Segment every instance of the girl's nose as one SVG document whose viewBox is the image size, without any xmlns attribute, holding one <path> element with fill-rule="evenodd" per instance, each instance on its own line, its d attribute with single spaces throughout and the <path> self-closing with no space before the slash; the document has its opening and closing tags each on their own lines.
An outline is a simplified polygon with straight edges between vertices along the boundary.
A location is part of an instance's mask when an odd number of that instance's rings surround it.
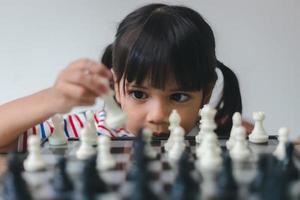
<svg viewBox="0 0 300 200">
<path fill-rule="evenodd" d="M 168 124 L 168 119 L 170 112 L 167 105 L 165 105 L 161 102 L 154 102 L 149 109 L 148 113 L 147 118 L 148 123 L 156 125 L 164 125 Z"/>
</svg>

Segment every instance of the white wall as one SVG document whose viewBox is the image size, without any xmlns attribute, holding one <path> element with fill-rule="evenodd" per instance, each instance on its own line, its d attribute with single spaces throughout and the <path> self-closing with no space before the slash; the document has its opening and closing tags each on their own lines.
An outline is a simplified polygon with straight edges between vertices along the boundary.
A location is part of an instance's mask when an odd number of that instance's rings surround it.
<svg viewBox="0 0 300 200">
<path fill-rule="evenodd" d="M 175 2 L 189 6 L 200 12 L 207 20 L 213 28 L 216 37 L 218 58 L 235 71 L 239 78 L 243 97 L 244 109 L 244 116 L 250 119 L 253 111 L 263 110 L 266 114 L 265 127 L 270 134 L 276 134 L 279 126 L 288 126 L 294 135 L 300 135 L 300 124 L 297 123 L 300 110 L 299 102 L 300 70 L 298 66 L 300 62 L 300 43 L 298 37 L 300 33 L 300 0 L 251 0 L 246 1 L 234 0 L 194 0 L 192 1 L 163 1 L 167 2 Z M 121 1 L 113 0 L 106 1 L 94 0 L 26 0 L 22 1 L 14 0 L 0 0 L 0 92 L 0 104 L 31 93 L 52 85 L 60 70 L 73 60 L 82 57 L 98 59 L 104 47 L 113 40 L 115 29 L 119 21 L 132 10 L 146 3 L 160 1 L 132 0 Z"/>
</svg>

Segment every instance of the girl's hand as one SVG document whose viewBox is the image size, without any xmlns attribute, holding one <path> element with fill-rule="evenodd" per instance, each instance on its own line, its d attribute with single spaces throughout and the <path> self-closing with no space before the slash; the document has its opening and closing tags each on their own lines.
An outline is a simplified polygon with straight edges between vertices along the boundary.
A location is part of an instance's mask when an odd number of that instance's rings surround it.
<svg viewBox="0 0 300 200">
<path fill-rule="evenodd" d="M 72 63 L 60 73 L 53 87 L 49 91 L 49 106 L 53 107 L 53 111 L 56 113 L 65 113 L 71 110 L 75 106 L 85 106 L 94 104 L 96 97 L 100 96 L 108 91 L 103 80 L 108 79 L 112 77 L 111 71 L 104 66 L 104 65 L 88 59 L 81 59 Z"/>
</svg>

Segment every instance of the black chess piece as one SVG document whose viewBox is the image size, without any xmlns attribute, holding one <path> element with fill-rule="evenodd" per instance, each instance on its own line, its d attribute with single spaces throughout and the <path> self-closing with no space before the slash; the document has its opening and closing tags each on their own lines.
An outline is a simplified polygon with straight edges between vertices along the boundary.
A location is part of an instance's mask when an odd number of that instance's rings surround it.
<svg viewBox="0 0 300 200">
<path fill-rule="evenodd" d="M 81 186 L 82 199 L 87 199 L 92 200 L 90 199 L 95 199 L 97 195 L 101 195 L 106 193 L 110 190 L 109 189 L 107 185 L 98 173 L 98 172 L 96 168 L 96 155 L 95 155 L 85 161 L 82 174 L 82 188 Z"/>
<path fill-rule="evenodd" d="M 285 175 L 284 171 L 282 171 L 280 164 L 277 159 L 273 156 L 270 156 L 269 159 L 267 171 L 267 177 L 263 188 L 261 191 L 260 196 L 262 200 L 288 200 L 288 189 Z"/>
<path fill-rule="evenodd" d="M 191 176 L 192 163 L 189 161 L 189 157 L 188 152 L 184 151 L 181 156 L 178 163 L 178 174 L 176 178 L 175 182 L 172 188 L 171 195 L 171 200 L 194 200 L 199 198 L 200 194 L 199 185 Z"/>
<path fill-rule="evenodd" d="M 146 144 L 143 138 L 142 133 L 142 129 L 141 129 L 133 144 L 133 158 L 131 167 L 127 175 L 127 179 L 131 181 L 133 181 L 133 190 L 130 195 L 129 199 L 134 200 L 155 200 L 159 198 L 156 195 L 152 190 L 149 185 L 151 177 L 151 173 L 148 168 L 149 163 L 150 161 L 148 157 L 146 156 L 145 151 L 145 146 Z"/>
<path fill-rule="evenodd" d="M 232 166 L 232 161 L 228 153 L 225 153 L 223 159 L 223 165 L 218 177 L 218 179 L 217 196 L 219 200 L 234 200 L 238 199 L 238 189 L 237 184 L 235 180 L 232 171 L 233 173 Z"/>
<path fill-rule="evenodd" d="M 74 188 L 73 184 L 71 180 L 66 172 L 66 158 L 64 157 L 60 157 L 57 162 L 55 167 L 53 183 L 53 187 L 56 193 L 55 194 L 55 200 L 69 200 L 73 199 L 72 192 Z"/>
<path fill-rule="evenodd" d="M 8 156 L 8 170 L 5 176 L 3 186 L 3 199 L 8 200 L 24 200 L 22 199 L 30 200 L 33 198 L 32 197 L 25 181 L 22 176 L 23 166 L 21 161 L 16 153 L 10 153 Z"/>
<path fill-rule="evenodd" d="M 134 141 L 133 146 L 133 155 L 132 164 L 128 172 L 127 177 L 128 180 L 132 181 L 136 180 L 136 179 L 140 174 L 144 173 L 144 171 L 147 167 L 150 160 L 149 159 L 146 155 L 145 152 L 145 146 L 146 144 L 142 136 L 142 130 L 140 130 L 138 135 Z"/>
<path fill-rule="evenodd" d="M 259 157 L 257 169 L 256 176 L 250 185 L 250 189 L 249 187 L 250 192 L 259 194 L 260 193 L 261 193 L 265 185 L 267 178 L 268 165 L 269 155 L 267 154 L 261 154 Z"/>
<path fill-rule="evenodd" d="M 295 165 L 293 158 L 294 148 L 294 146 L 292 142 L 288 142 L 286 145 L 286 155 L 285 157 L 280 163 L 281 170 L 283 171 L 285 177 L 287 182 L 289 183 L 295 181 L 299 179 L 299 172 L 296 166 Z"/>
</svg>

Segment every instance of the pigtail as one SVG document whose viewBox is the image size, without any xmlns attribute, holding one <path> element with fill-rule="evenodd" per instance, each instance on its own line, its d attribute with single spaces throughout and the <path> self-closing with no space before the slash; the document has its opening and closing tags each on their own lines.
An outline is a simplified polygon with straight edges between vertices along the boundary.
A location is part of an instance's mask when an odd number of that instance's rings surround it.
<svg viewBox="0 0 300 200">
<path fill-rule="evenodd" d="M 112 67 L 112 51 L 113 45 L 111 44 L 109 44 L 105 49 L 102 56 L 100 60 L 101 60 L 101 63 L 105 65 L 108 69 L 111 69 Z"/>
<path fill-rule="evenodd" d="M 111 69 L 112 67 L 112 62 L 113 64 L 112 58 L 112 54 L 113 46 L 114 45 L 110 44 L 104 49 L 103 56 L 102 54 L 100 61 L 101 59 L 101 63 L 105 65 L 108 69 Z M 111 89 L 114 89 L 114 84 L 113 79 L 112 81 L 111 79 L 109 84 Z"/>
<path fill-rule="evenodd" d="M 232 117 L 235 112 L 239 112 L 242 113 L 242 103 L 241 96 L 238 79 L 237 78 L 233 71 L 226 66 L 222 63 L 218 61 L 217 62 L 217 67 L 221 70 L 223 74 L 224 80 L 223 94 L 221 99 L 216 108 L 217 108 L 218 111 L 215 119 L 218 125 L 218 127 L 216 131 L 220 136 L 229 136 L 230 131 L 232 126 Z"/>
</svg>

